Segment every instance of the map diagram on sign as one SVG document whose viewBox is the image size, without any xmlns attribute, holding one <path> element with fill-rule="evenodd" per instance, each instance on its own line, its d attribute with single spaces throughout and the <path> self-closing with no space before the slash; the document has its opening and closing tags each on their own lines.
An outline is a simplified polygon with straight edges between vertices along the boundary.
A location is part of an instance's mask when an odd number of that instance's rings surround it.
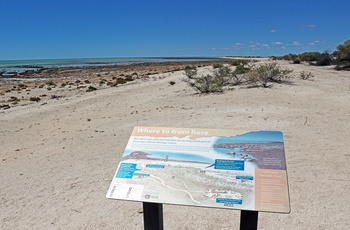
<svg viewBox="0 0 350 230">
<path fill-rule="evenodd" d="M 107 194 L 107 198 L 140 201 L 168 204 L 172 204 L 265 211 L 289 212 L 289 198 L 287 184 L 283 136 L 281 132 L 269 131 L 256 131 L 252 132 L 219 130 L 189 129 L 149 127 L 135 127 L 124 152 Z"/>
</svg>

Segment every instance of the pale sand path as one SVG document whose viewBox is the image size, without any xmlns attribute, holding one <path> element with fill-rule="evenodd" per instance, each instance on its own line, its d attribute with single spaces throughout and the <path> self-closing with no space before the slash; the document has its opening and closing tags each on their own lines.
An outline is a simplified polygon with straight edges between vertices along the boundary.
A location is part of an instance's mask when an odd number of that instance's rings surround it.
<svg viewBox="0 0 350 230">
<path fill-rule="evenodd" d="M 259 229 L 350 229 L 350 221 L 348 217 L 350 210 L 350 140 L 350 72 L 338 72 L 325 67 L 313 67 L 301 65 L 288 65 L 289 68 L 313 71 L 316 77 L 311 81 L 305 81 L 294 77 L 292 85 L 276 85 L 270 89 L 256 88 L 247 89 L 240 88 L 217 95 L 198 95 L 182 81 L 183 75 L 178 72 L 159 80 L 132 84 L 88 93 L 81 96 L 73 96 L 67 99 L 53 100 L 46 105 L 20 106 L 0 112 L 0 229 L 143 229 L 142 204 L 135 202 L 126 202 L 106 199 L 105 196 L 121 155 L 134 126 L 189 127 L 252 130 L 279 130 L 284 132 L 292 211 L 290 215 L 267 213 L 259 213 Z M 239 211 L 164 205 L 164 223 L 166 229 L 239 229 Z M 176 80 L 176 85 L 169 86 L 169 80 Z M 299 70 L 295 70 L 295 74 L 299 75 Z"/>
</svg>

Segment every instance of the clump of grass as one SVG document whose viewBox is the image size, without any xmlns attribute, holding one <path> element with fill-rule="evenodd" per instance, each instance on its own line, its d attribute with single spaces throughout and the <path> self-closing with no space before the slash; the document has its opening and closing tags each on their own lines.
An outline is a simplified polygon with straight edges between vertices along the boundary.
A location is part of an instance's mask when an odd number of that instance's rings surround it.
<svg viewBox="0 0 350 230">
<path fill-rule="evenodd" d="M 30 97 L 30 99 L 28 100 L 32 101 L 39 102 L 41 99 L 38 97 Z"/>
<path fill-rule="evenodd" d="M 1 106 L 0 104 L 0 109 L 7 110 L 5 109 L 10 109 L 11 108 L 9 104 L 2 104 Z"/>
<path fill-rule="evenodd" d="M 98 90 L 97 89 L 97 88 L 90 85 L 86 91 L 86 92 L 90 92 Z"/>
<path fill-rule="evenodd" d="M 293 64 L 300 64 L 301 63 L 301 59 L 300 58 L 296 58 L 293 60 Z"/>
<path fill-rule="evenodd" d="M 300 74 L 300 79 L 305 80 L 307 80 L 314 77 L 314 74 L 311 72 L 305 71 L 301 71 Z"/>
<path fill-rule="evenodd" d="M 190 66 L 186 66 L 184 70 L 184 75 L 186 75 L 189 79 L 193 79 L 197 74 L 197 70 L 196 67 Z"/>
<path fill-rule="evenodd" d="M 11 96 L 9 100 L 7 101 L 10 102 L 15 102 L 20 101 L 20 99 L 14 96 Z"/>
<path fill-rule="evenodd" d="M 119 84 L 125 84 L 127 81 L 123 78 L 117 78 L 116 83 Z"/>
<path fill-rule="evenodd" d="M 215 63 L 211 66 L 215 69 L 219 68 L 224 66 L 223 65 L 222 63 Z"/>
<path fill-rule="evenodd" d="M 55 84 L 53 80 L 51 80 L 47 82 L 47 85 L 52 86 L 56 85 Z"/>
<path fill-rule="evenodd" d="M 125 78 L 126 81 L 132 81 L 135 79 L 133 77 L 134 75 L 127 75 Z M 135 75 L 136 77 L 137 75 L 138 74 Z"/>
<path fill-rule="evenodd" d="M 246 65 L 250 62 L 248 60 L 240 59 L 235 59 L 233 60 L 229 63 L 233 66 L 244 65 Z"/>
</svg>

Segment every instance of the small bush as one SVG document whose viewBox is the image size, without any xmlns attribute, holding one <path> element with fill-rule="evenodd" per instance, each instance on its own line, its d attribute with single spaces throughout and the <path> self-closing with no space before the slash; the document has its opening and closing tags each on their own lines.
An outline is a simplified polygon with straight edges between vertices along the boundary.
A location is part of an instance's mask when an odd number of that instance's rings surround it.
<svg viewBox="0 0 350 230">
<path fill-rule="evenodd" d="M 293 64 L 300 64 L 301 63 L 301 59 L 300 58 L 296 58 L 293 60 Z"/>
<path fill-rule="evenodd" d="M 316 61 L 316 65 L 319 66 L 326 66 L 331 65 L 333 61 L 329 53 L 327 52 L 325 52 L 323 53 L 317 57 Z"/>
<path fill-rule="evenodd" d="M 214 71 L 214 78 L 223 86 L 229 84 L 233 74 L 232 70 L 228 67 L 226 66 L 222 66 L 220 67 Z"/>
<path fill-rule="evenodd" d="M 215 63 L 211 66 L 215 69 L 218 68 L 223 67 L 223 64 L 221 63 Z"/>
<path fill-rule="evenodd" d="M 268 87 L 270 87 L 269 82 L 277 83 L 281 83 L 285 81 L 289 78 L 289 74 L 292 73 L 292 70 L 286 69 L 281 69 L 278 65 L 277 67 L 277 63 L 269 63 L 253 67 L 245 76 L 245 78 L 248 84 L 255 84 L 259 86 Z"/>
<path fill-rule="evenodd" d="M 244 65 L 248 64 L 250 62 L 248 60 L 240 59 L 234 59 L 236 60 L 232 60 L 230 64 L 233 66 Z"/>
<path fill-rule="evenodd" d="M 345 61 L 341 62 L 340 62 L 336 65 L 335 69 L 338 70 L 350 70 L 350 61 L 347 62 Z"/>
<path fill-rule="evenodd" d="M 251 67 L 249 66 L 245 66 L 245 64 L 241 63 L 242 64 L 237 65 L 234 72 L 236 74 L 244 74 L 250 71 L 251 69 Z"/>
<path fill-rule="evenodd" d="M 133 76 L 129 75 L 127 76 L 126 76 L 125 80 L 128 81 L 133 81 L 134 80 Z M 137 76 L 137 75 L 136 74 L 136 76 Z"/>
<path fill-rule="evenodd" d="M 6 110 L 12 108 L 7 104 L 2 104 L 1 106 L 0 104 L 0 109 Z"/>
<path fill-rule="evenodd" d="M 197 90 L 201 93 L 205 93 L 222 92 L 223 90 L 221 81 L 216 77 L 212 75 L 208 74 L 209 75 L 203 75 L 195 79 L 193 80 L 195 81 L 188 81 L 189 85 Z"/>
<path fill-rule="evenodd" d="M 174 81 L 169 81 L 169 84 L 172 85 L 176 84 L 176 82 Z"/>
<path fill-rule="evenodd" d="M 41 99 L 38 97 L 30 97 L 30 99 L 28 100 L 32 101 L 39 102 Z"/>
<path fill-rule="evenodd" d="M 344 43 L 337 46 L 337 51 L 335 52 L 337 59 L 337 64 L 336 69 L 339 70 L 350 70 L 350 39 L 344 42 Z"/>
<path fill-rule="evenodd" d="M 300 73 L 300 79 L 305 80 L 307 80 L 314 77 L 313 73 L 312 72 L 302 71 Z"/>
<path fill-rule="evenodd" d="M 125 84 L 127 81 L 123 78 L 117 78 L 116 83 L 119 84 Z"/>
<path fill-rule="evenodd" d="M 197 74 L 197 69 L 195 67 L 187 66 L 186 66 L 184 71 L 184 75 L 186 75 L 189 79 L 193 79 Z"/>
<path fill-rule="evenodd" d="M 47 85 L 52 86 L 56 85 L 55 84 L 53 80 L 51 80 L 47 82 Z"/>
<path fill-rule="evenodd" d="M 310 62 L 316 61 L 317 59 L 321 54 L 320 52 L 305 52 L 301 54 L 300 53 L 299 57 L 301 61 Z"/>
<path fill-rule="evenodd" d="M 89 86 L 87 90 L 86 91 L 86 92 L 90 92 L 95 91 L 98 89 L 92 86 Z"/>
</svg>

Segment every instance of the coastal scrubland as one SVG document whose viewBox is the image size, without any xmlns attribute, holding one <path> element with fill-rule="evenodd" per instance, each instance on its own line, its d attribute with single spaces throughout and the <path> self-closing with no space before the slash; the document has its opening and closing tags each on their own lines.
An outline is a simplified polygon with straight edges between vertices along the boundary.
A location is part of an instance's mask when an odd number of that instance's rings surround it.
<svg viewBox="0 0 350 230">
<path fill-rule="evenodd" d="M 350 172 L 349 162 L 350 98 L 350 72 L 335 70 L 336 64 L 328 66 L 317 66 L 306 61 L 296 64 L 291 60 L 273 60 L 269 58 L 251 58 L 245 61 L 240 58 L 225 58 L 224 60 L 207 63 L 168 63 L 111 67 L 50 69 L 41 72 L 1 79 L 0 110 L 0 229 L 143 229 L 142 203 L 108 200 L 105 196 L 129 137 L 134 126 L 182 127 L 247 130 L 278 130 L 283 132 L 291 207 L 291 214 L 259 213 L 259 229 L 348 229 L 350 225 L 348 214 L 350 210 L 349 180 Z M 164 224 L 166 229 L 238 229 L 240 214 L 238 210 L 215 209 L 164 205 Z M 221 90 L 213 92 L 202 92 L 191 84 L 202 76 L 210 78 L 221 76 L 214 84 L 222 84 Z M 274 79 L 266 82 L 250 81 L 248 75 L 259 76 L 277 68 L 282 75 L 273 75 Z M 289 76 L 280 79 L 275 76 Z"/>
</svg>

